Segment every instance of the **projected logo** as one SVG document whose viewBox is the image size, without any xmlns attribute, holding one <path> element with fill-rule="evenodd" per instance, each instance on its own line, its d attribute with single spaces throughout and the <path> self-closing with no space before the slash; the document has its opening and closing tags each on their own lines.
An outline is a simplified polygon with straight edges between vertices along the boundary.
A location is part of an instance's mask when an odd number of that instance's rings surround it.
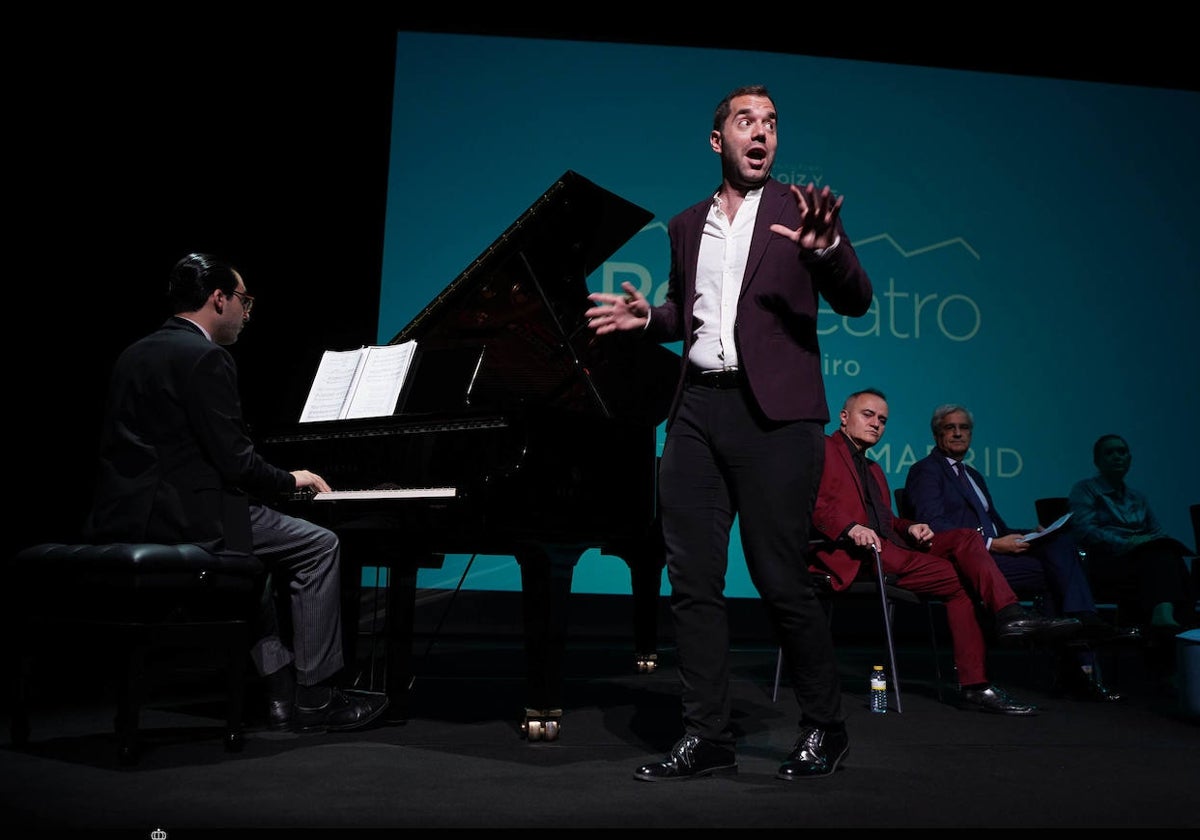
<svg viewBox="0 0 1200 840">
<path fill-rule="evenodd" d="M 946 256 L 953 261 L 955 253 L 979 261 L 979 255 L 965 238 L 958 237 L 907 249 L 886 232 L 855 240 L 853 244 L 873 280 L 881 274 L 886 277 L 882 284 L 875 282 L 875 296 L 867 315 L 855 318 L 838 315 L 822 302 L 819 311 L 818 334 L 823 337 L 842 334 L 852 338 L 887 337 L 899 340 L 919 340 L 925 337 L 939 337 L 952 342 L 968 342 L 979 335 L 984 319 L 982 306 L 974 297 L 961 291 L 940 291 L 928 288 L 918 288 L 906 282 L 911 269 L 897 271 L 885 255 L 868 255 L 869 246 L 877 244 L 889 249 L 904 261 L 943 250 L 952 250 Z M 630 283 L 654 305 L 661 305 L 667 294 L 667 230 L 665 222 L 655 221 L 646 226 L 610 260 L 604 263 L 600 272 L 599 291 L 618 292 L 624 282 Z M 942 289 L 947 279 L 952 283 L 963 281 L 963 272 L 931 276 Z M 853 370 L 861 370 L 861 366 L 855 363 Z M 847 369 L 847 375 L 857 375 Z"/>
<path fill-rule="evenodd" d="M 998 294 L 1006 285 L 986 276 L 987 265 L 968 237 L 957 236 L 913 243 L 884 230 L 851 240 L 873 283 L 875 294 L 869 311 L 859 318 L 838 315 L 821 299 L 818 311 L 818 333 L 821 343 L 823 368 L 834 418 L 845 394 L 856 388 L 882 384 L 886 390 L 909 397 L 914 404 L 932 406 L 951 400 L 952 385 L 996 364 L 994 346 L 989 337 L 989 311 L 1012 310 Z M 618 293 L 627 281 L 656 306 L 664 302 L 668 287 L 669 249 L 666 221 L 653 220 L 603 265 L 596 280 L 601 291 Z M 889 474 L 902 474 L 932 446 L 921 417 L 893 424 L 900 439 L 882 443 L 871 451 Z M 968 462 L 990 477 L 1011 478 L 1021 474 L 1024 459 L 1015 447 L 982 448 L 968 452 Z M 786 183 L 822 183 L 823 175 L 817 167 L 793 167 L 777 177 Z M 945 228 L 943 219 L 914 220 L 931 229 Z"/>
<path fill-rule="evenodd" d="M 669 239 L 665 222 L 655 220 L 646 225 L 609 260 L 602 265 L 600 272 L 600 292 L 620 292 L 624 282 L 630 283 L 653 305 L 661 305 L 667 295 L 669 263 Z"/>
<path fill-rule="evenodd" d="M 942 293 L 898 287 L 894 274 L 889 273 L 883 289 L 876 285 L 874 299 L 867 315 L 853 319 L 833 313 L 827 306 L 821 306 L 820 313 L 828 319 L 818 331 L 821 336 L 834 334 L 840 329 L 855 337 L 887 335 L 897 339 L 921 339 L 922 330 L 955 342 L 969 341 L 978 335 L 983 319 L 981 307 L 974 298 L 961 292 Z M 964 238 L 958 237 L 906 250 L 887 232 L 856 240 L 852 242 L 872 278 L 877 275 L 873 269 L 885 263 L 887 258 L 871 257 L 866 254 L 867 247 L 876 243 L 884 244 L 905 260 L 946 249 L 953 249 L 979 260 L 979 255 Z M 837 319 L 841 323 L 829 323 L 828 318 Z"/>
</svg>

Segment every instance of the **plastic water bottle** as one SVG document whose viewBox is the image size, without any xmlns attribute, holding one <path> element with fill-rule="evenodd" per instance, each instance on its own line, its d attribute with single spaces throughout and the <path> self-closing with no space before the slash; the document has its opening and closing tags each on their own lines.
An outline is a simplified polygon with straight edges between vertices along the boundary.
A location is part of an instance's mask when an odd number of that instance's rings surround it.
<svg viewBox="0 0 1200 840">
<path fill-rule="evenodd" d="M 869 678 L 869 700 L 871 713 L 886 713 L 888 709 L 887 675 L 882 665 L 874 665 Z"/>
</svg>

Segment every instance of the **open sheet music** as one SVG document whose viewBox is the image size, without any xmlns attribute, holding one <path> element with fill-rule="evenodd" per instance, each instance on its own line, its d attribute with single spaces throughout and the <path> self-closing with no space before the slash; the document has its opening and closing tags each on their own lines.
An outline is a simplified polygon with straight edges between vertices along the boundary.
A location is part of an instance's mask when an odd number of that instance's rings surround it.
<svg viewBox="0 0 1200 840">
<path fill-rule="evenodd" d="M 300 423 L 330 420 L 385 416 L 393 414 L 411 367 L 417 344 L 415 339 L 404 343 L 365 347 L 344 351 L 324 351 L 300 418 Z"/>
</svg>

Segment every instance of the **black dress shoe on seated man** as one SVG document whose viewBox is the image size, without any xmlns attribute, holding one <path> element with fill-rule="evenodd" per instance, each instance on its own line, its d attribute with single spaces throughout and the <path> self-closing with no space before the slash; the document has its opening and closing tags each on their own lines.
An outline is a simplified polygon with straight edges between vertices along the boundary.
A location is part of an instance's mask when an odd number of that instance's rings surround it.
<svg viewBox="0 0 1200 840">
<path fill-rule="evenodd" d="M 1062 693 L 1076 700 L 1098 702 L 1116 702 L 1121 700 L 1121 695 L 1105 687 L 1094 672 L 1088 673 L 1076 665 L 1063 665 L 1056 684 L 1057 689 Z"/>
<path fill-rule="evenodd" d="M 1133 626 L 1113 626 L 1113 634 L 1104 640 L 1111 643 L 1128 643 L 1139 644 L 1145 640 L 1140 628 Z"/>
<path fill-rule="evenodd" d="M 845 730 L 826 730 L 811 726 L 804 726 L 801 731 L 795 746 L 778 770 L 777 779 L 793 780 L 831 775 L 836 771 L 839 765 L 848 755 L 848 736 Z"/>
<path fill-rule="evenodd" d="M 1081 629 L 1077 638 L 1082 641 L 1103 642 L 1139 642 L 1143 638 L 1140 629 L 1136 627 L 1123 627 L 1114 625 L 1102 620 L 1096 612 L 1073 613 L 1070 617 L 1078 618 L 1081 623 Z"/>
<path fill-rule="evenodd" d="M 705 740 L 693 735 L 687 735 L 675 744 L 664 761 L 643 765 L 634 772 L 634 779 L 650 781 L 682 780 L 717 775 L 737 774 L 737 763 L 734 749 Z"/>
<path fill-rule="evenodd" d="M 1096 677 L 1091 677 L 1084 683 L 1068 691 L 1068 694 L 1076 700 L 1096 702 L 1117 702 L 1122 699 L 1122 695 L 1107 688 Z"/>
<path fill-rule="evenodd" d="M 268 728 L 272 731 L 288 731 L 292 727 L 294 712 L 294 700 L 290 698 L 279 698 L 273 697 L 268 699 Z"/>
<path fill-rule="evenodd" d="M 289 665 L 271 674 L 265 676 L 267 687 L 268 715 L 268 728 L 272 731 L 286 731 L 291 728 L 294 712 L 296 684 L 293 666 Z"/>
<path fill-rule="evenodd" d="M 961 688 L 959 696 L 959 702 L 960 708 L 969 709 L 996 714 L 1001 714 L 1019 716 L 1037 715 L 1038 708 L 1031 704 L 1021 703 L 1009 697 L 1005 691 L 993 685 L 981 688 Z"/>
<path fill-rule="evenodd" d="M 1001 641 L 1012 641 L 1020 639 L 1059 640 L 1077 636 L 1083 627 L 1077 618 L 1058 618 L 1038 615 L 1014 603 L 997 612 L 995 617 L 997 638 Z"/>
<path fill-rule="evenodd" d="M 364 728 L 376 721 L 388 707 L 389 699 L 385 694 L 354 691 L 348 692 L 338 688 L 331 687 L 323 690 L 324 702 L 317 702 L 307 696 L 303 687 L 298 694 L 293 715 L 293 731 L 302 733 L 351 731 Z"/>
</svg>

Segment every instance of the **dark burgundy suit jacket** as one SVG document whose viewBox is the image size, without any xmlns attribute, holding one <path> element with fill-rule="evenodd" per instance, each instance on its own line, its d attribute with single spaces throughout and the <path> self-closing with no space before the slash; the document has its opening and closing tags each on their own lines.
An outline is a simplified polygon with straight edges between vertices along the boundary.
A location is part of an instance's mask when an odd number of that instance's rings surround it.
<svg viewBox="0 0 1200 840">
<path fill-rule="evenodd" d="M 796 230 L 801 223 L 796 201 L 788 186 L 771 178 L 763 188 L 737 310 L 736 338 L 739 362 L 759 407 L 768 418 L 778 421 L 809 420 L 827 424 L 829 413 L 823 381 L 817 331 L 818 298 L 822 296 L 836 313 L 856 317 L 866 313 L 872 300 L 872 285 L 839 221 L 840 243 L 821 258 L 802 253 L 795 243 L 769 231 L 774 222 Z M 712 203 L 711 196 L 673 217 L 668 224 L 671 252 L 668 294 L 662 306 L 653 307 L 646 335 L 659 342 L 683 341 L 683 363 L 670 416 L 677 406 L 694 332 L 692 303 L 695 297 L 697 264 L 704 223 Z"/>
</svg>

